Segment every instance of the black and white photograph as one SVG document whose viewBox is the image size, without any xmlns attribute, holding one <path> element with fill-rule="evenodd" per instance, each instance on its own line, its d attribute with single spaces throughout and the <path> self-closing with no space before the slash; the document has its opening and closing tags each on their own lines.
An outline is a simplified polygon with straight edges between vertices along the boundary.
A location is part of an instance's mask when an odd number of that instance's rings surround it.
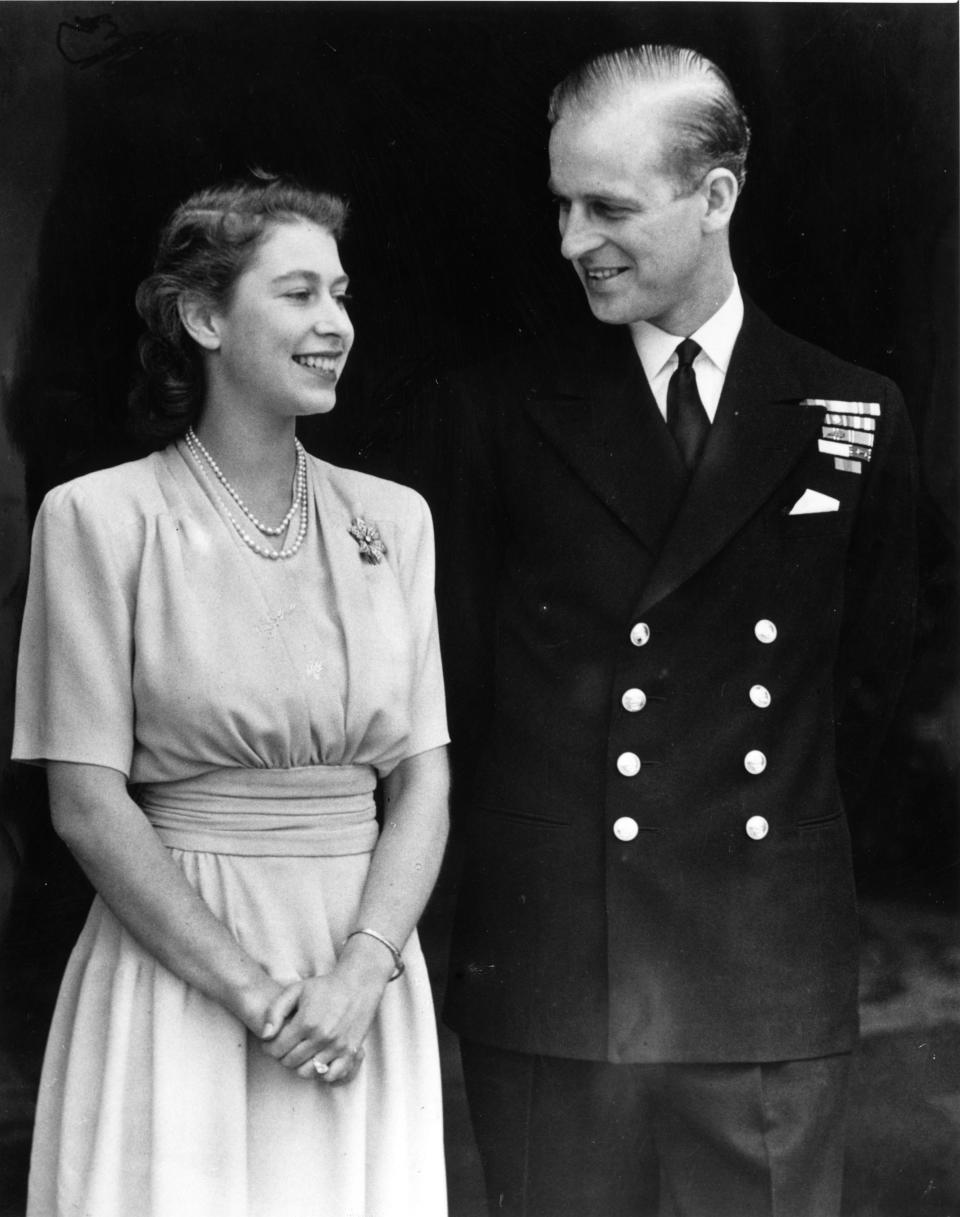
<svg viewBox="0 0 960 1217">
<path fill-rule="evenodd" d="M 954 3 L 230 0 L 0 0 L 0 1217 L 960 1217 L 960 243 L 960 11 Z"/>
</svg>

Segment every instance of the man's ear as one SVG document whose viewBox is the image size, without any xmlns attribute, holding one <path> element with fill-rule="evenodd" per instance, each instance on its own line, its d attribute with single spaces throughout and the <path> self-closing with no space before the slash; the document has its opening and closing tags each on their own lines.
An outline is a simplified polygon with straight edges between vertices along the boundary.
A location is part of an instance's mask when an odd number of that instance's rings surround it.
<svg viewBox="0 0 960 1217">
<path fill-rule="evenodd" d="M 219 349 L 221 344 L 218 317 L 209 301 L 202 296 L 186 294 L 178 299 L 178 310 L 181 322 L 187 332 L 203 349 L 211 351 Z"/>
<path fill-rule="evenodd" d="M 700 190 L 706 205 L 702 223 L 705 232 L 718 232 L 729 226 L 739 195 L 739 185 L 736 177 L 730 170 L 718 167 L 710 171 L 703 180 Z"/>
</svg>

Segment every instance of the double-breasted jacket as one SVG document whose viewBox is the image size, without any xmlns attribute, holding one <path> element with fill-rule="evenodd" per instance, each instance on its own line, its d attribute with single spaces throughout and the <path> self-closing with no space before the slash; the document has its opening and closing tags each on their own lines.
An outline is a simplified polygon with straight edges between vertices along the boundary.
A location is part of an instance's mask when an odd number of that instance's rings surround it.
<svg viewBox="0 0 960 1217">
<path fill-rule="evenodd" d="M 818 1056 L 849 1049 L 856 1033 L 857 931 L 847 812 L 857 798 L 890 718 L 909 656 L 915 599 L 914 454 L 904 403 L 894 384 L 786 334 L 748 303 L 706 449 L 689 482 L 624 328 L 597 327 L 587 344 L 544 359 L 528 353 L 463 381 L 450 408 L 457 420 L 455 486 L 440 515 L 442 628 L 454 734 L 467 780 L 464 859 L 445 1016 L 465 1036 L 509 1049 L 616 1062 L 764 1061 Z"/>
</svg>

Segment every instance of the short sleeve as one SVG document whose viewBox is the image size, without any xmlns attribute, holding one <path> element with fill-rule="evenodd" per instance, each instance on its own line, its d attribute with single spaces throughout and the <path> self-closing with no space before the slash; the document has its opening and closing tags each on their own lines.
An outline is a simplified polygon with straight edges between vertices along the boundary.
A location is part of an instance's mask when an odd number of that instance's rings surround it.
<svg viewBox="0 0 960 1217">
<path fill-rule="evenodd" d="M 433 525 L 428 505 L 416 494 L 412 524 L 403 544 L 400 563 L 400 578 L 406 600 L 413 631 L 413 674 L 409 715 L 410 729 L 404 756 L 412 756 L 449 743 L 435 599 L 435 562 Z"/>
<path fill-rule="evenodd" d="M 38 763 L 51 760 L 95 764 L 113 768 L 129 776 L 134 744 L 134 716 L 132 682 L 132 579 L 123 575 L 115 546 L 119 536 L 104 517 L 103 505 L 68 486 L 53 490 L 44 500 L 34 529 L 29 582 L 19 652 L 13 758 Z"/>
</svg>

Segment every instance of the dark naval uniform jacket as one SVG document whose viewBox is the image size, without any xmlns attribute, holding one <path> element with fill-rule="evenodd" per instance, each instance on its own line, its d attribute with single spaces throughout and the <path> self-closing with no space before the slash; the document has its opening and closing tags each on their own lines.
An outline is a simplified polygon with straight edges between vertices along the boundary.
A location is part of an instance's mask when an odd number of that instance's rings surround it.
<svg viewBox="0 0 960 1217">
<path fill-rule="evenodd" d="M 445 511 L 441 597 L 452 716 L 471 767 L 464 870 L 454 933 L 445 1018 L 461 1035 L 506 1049 L 613 1062 L 750 1062 L 808 1058 L 850 1049 L 857 1030 L 857 928 L 847 811 L 855 803 L 892 713 L 909 655 L 915 599 L 914 454 L 903 402 L 894 384 L 782 332 L 748 303 L 706 449 L 690 484 L 624 327 L 596 327 L 589 349 L 502 364 L 460 386 L 457 489 Z"/>
</svg>

